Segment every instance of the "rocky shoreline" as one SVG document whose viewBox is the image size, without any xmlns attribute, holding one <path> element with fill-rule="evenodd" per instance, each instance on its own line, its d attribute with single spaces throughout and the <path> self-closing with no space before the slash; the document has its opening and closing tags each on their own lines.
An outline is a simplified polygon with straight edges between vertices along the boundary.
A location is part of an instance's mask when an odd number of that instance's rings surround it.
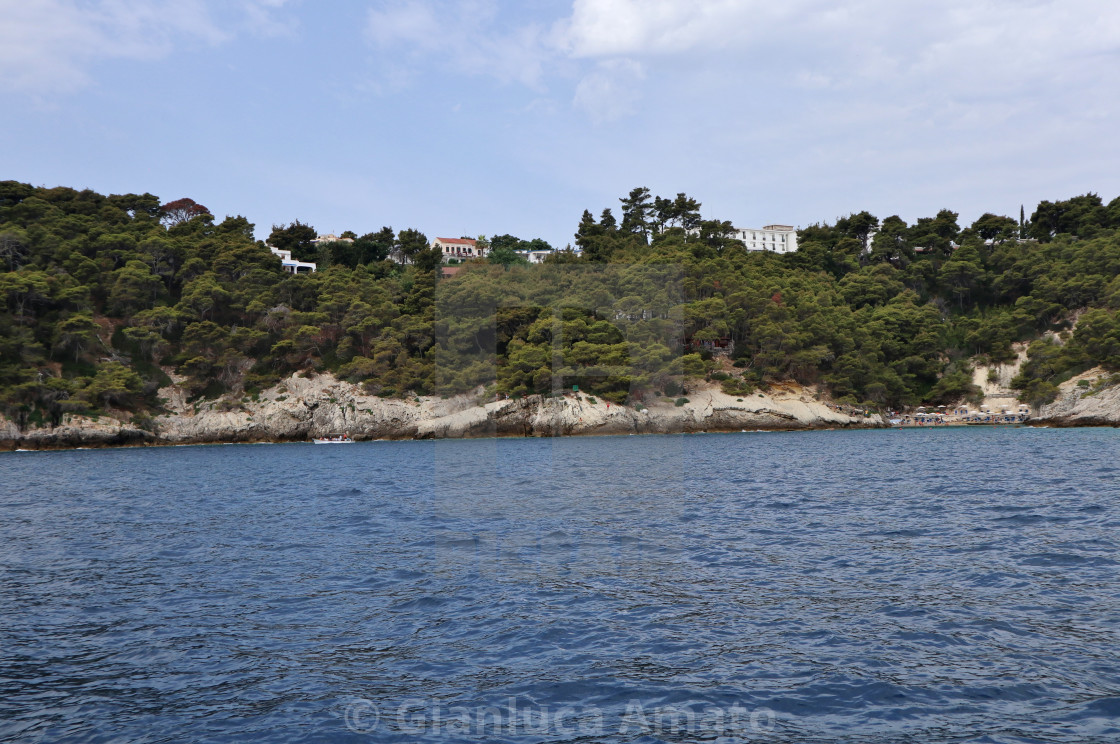
<svg viewBox="0 0 1120 744">
<path fill-rule="evenodd" d="M 1051 403 L 1041 406 L 1036 417 L 1032 418 L 1031 424 L 1058 427 L 1120 426 L 1120 379 L 1097 366 L 1058 385 L 1059 391 L 1057 398 Z"/>
<path fill-rule="evenodd" d="M 668 399 L 651 400 L 644 406 L 616 405 L 579 392 L 554 397 L 530 396 L 521 399 L 483 400 L 479 394 L 442 398 L 385 399 L 366 394 L 361 387 L 324 374 L 312 377 L 292 376 L 253 399 L 188 402 L 183 390 L 174 385 L 159 391 L 167 413 L 151 417 L 113 416 L 67 416 L 59 426 L 20 429 L 12 422 L 0 418 L 0 449 L 57 449 L 91 447 L 303 441 L 345 432 L 357 440 L 384 439 L 423 439 L 516 436 L 535 437 L 679 433 L 754 430 L 780 431 L 843 428 L 881 428 L 887 425 L 878 414 L 862 415 L 817 400 L 813 390 L 790 384 L 743 396 L 727 395 L 714 385 L 690 390 L 687 401 L 679 405 Z"/>
</svg>

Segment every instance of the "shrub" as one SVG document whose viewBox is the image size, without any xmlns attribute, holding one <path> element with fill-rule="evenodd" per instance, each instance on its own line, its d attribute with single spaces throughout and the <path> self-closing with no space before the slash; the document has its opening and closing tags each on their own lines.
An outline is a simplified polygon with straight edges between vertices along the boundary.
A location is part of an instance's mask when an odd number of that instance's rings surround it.
<svg viewBox="0 0 1120 744">
<path fill-rule="evenodd" d="M 1044 380 L 1032 380 L 1023 390 L 1023 397 L 1028 404 L 1035 408 L 1051 402 L 1057 397 L 1058 389 L 1054 384 Z"/>
<path fill-rule="evenodd" d="M 966 368 L 958 367 L 947 372 L 932 388 L 929 395 L 929 400 L 933 403 L 952 404 L 962 399 L 977 404 L 983 399 L 982 391 L 972 383 L 971 373 Z"/>
<path fill-rule="evenodd" d="M 722 382 L 720 387 L 725 394 L 738 396 L 747 395 L 755 391 L 754 385 L 747 381 L 732 377 Z"/>
<path fill-rule="evenodd" d="M 674 405 L 678 407 L 684 406 L 686 404 L 690 402 L 688 398 L 684 397 L 680 397 L 675 400 Z"/>
</svg>

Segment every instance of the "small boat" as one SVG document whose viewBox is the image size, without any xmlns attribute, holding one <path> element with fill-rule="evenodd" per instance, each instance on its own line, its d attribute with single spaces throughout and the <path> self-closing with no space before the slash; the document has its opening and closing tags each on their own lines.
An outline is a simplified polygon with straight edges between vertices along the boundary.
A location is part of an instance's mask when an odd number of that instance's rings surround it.
<svg viewBox="0 0 1120 744">
<path fill-rule="evenodd" d="M 341 444 L 354 443 L 354 440 L 347 435 L 336 435 L 320 438 L 313 438 L 312 441 L 315 444 Z"/>
</svg>

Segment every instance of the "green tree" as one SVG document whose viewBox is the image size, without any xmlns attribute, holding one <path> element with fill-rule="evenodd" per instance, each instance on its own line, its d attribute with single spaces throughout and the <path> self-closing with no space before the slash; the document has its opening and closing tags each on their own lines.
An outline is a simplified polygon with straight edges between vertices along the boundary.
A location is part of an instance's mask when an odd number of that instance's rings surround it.
<svg viewBox="0 0 1120 744">
<path fill-rule="evenodd" d="M 392 228 L 386 226 L 375 232 L 367 233 L 354 240 L 355 249 L 358 253 L 358 262 L 362 264 L 383 261 L 388 257 L 393 248 L 395 241 L 395 235 Z"/>
<path fill-rule="evenodd" d="M 400 254 L 413 261 L 420 253 L 429 249 L 429 242 L 426 236 L 422 232 L 410 228 L 400 231 L 397 237 L 395 246 Z"/>
<path fill-rule="evenodd" d="M 127 316 L 149 307 L 164 293 L 164 284 L 160 277 L 153 274 L 145 262 L 137 260 L 131 260 L 123 267 L 114 272 L 115 279 L 110 296 L 110 311 L 116 315 Z"/>
<path fill-rule="evenodd" d="M 50 281 L 46 273 L 38 270 L 24 270 L 16 272 L 8 272 L 0 275 L 0 297 L 6 298 L 8 308 L 14 315 L 18 323 L 28 322 L 28 316 L 38 308 L 48 303 L 50 299 Z"/>
<path fill-rule="evenodd" d="M 1059 234 L 1064 233 L 1080 237 L 1092 237 L 1101 227 L 1110 224 L 1109 211 L 1104 207 L 1100 197 L 1092 192 L 1058 202 L 1042 201 L 1030 218 L 1030 235 L 1041 241 L 1049 241 Z"/>
<path fill-rule="evenodd" d="M 513 265 L 527 265 L 528 261 L 526 257 L 507 245 L 503 245 L 496 248 L 492 248 L 487 258 L 489 263 L 502 265 L 508 268 Z"/>
<path fill-rule="evenodd" d="M 133 403 L 142 386 L 142 380 L 135 372 L 118 362 L 108 362 L 98 366 L 96 375 L 85 389 L 83 393 L 91 405 L 97 405 L 127 407 Z"/>
<path fill-rule="evenodd" d="M 15 271 L 21 266 L 26 257 L 28 240 L 24 232 L 17 229 L 8 229 L 0 232 L 0 260 L 5 264 L 8 271 Z"/>
<path fill-rule="evenodd" d="M 286 226 L 274 225 L 266 243 L 277 249 L 290 251 L 293 258 L 300 261 L 314 261 L 317 256 L 317 251 L 313 242 L 317 239 L 317 233 L 313 227 L 297 220 Z"/>
<path fill-rule="evenodd" d="M 230 305 L 233 299 L 233 294 L 223 286 L 216 274 L 208 272 L 189 282 L 184 288 L 179 302 L 176 308 L 177 313 L 184 317 L 202 320 L 211 320 L 221 315 Z"/>
<path fill-rule="evenodd" d="M 525 241 L 515 236 L 507 234 L 497 235 L 491 237 L 489 243 L 491 251 L 505 250 L 511 252 L 525 249 Z"/>
<path fill-rule="evenodd" d="M 79 313 L 59 321 L 55 327 L 52 346 L 52 354 L 61 353 L 65 357 L 76 360 L 84 358 L 101 343 L 98 334 L 102 327 L 88 313 Z"/>
<path fill-rule="evenodd" d="M 951 257 L 943 265 L 941 274 L 942 278 L 962 308 L 973 300 L 973 293 L 982 288 L 987 279 L 987 275 L 980 255 L 976 248 L 970 245 L 965 245 L 955 251 Z"/>
<path fill-rule="evenodd" d="M 597 222 L 590 212 L 585 209 L 575 236 L 575 242 L 582 252 L 583 257 L 588 261 L 596 263 L 608 263 L 618 251 L 624 247 L 622 233 L 611 224 L 605 226 Z M 604 214 L 613 222 L 613 218 L 609 214 L 609 210 L 605 210 Z"/>
<path fill-rule="evenodd" d="M 879 228 L 879 219 L 867 211 L 863 211 L 840 219 L 836 222 L 836 227 L 846 237 L 853 238 L 859 241 L 861 245 L 861 253 L 869 250 L 871 237 Z"/>
<path fill-rule="evenodd" d="M 972 229 L 984 240 L 1002 241 L 1016 237 L 1018 232 L 1018 226 L 1014 219 L 1004 216 L 998 216 L 991 213 L 985 213 L 972 224 Z"/>
<path fill-rule="evenodd" d="M 651 199 L 650 189 L 643 187 L 637 187 L 632 190 L 627 197 L 620 199 L 623 218 L 620 228 L 621 232 L 640 236 L 643 244 L 648 243 L 650 228 L 650 219 L 654 209 Z"/>
</svg>

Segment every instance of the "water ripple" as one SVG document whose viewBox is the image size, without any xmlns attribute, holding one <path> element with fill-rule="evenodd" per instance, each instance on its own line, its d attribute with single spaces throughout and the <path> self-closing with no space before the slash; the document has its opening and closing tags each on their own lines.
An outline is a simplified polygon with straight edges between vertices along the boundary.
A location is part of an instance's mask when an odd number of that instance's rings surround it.
<svg viewBox="0 0 1120 744">
<path fill-rule="evenodd" d="M 1117 662 L 1120 598 L 1114 590 L 1120 517 L 1115 467 L 1099 464 L 1120 442 L 1113 430 L 977 430 L 365 443 L 332 449 L 288 444 L 0 455 L 0 740 L 17 742 L 474 741 L 1106 742 L 1120 739 L 1120 666 Z M 738 709 L 745 729 L 726 728 Z"/>
</svg>

